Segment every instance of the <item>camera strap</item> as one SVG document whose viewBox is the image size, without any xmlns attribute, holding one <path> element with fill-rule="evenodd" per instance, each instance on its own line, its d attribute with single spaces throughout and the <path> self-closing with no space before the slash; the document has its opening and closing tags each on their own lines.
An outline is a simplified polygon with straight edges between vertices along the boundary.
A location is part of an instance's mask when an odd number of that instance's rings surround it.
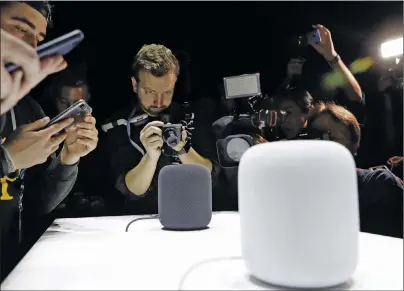
<svg viewBox="0 0 404 291">
<path fill-rule="evenodd" d="M 101 129 L 105 132 L 116 127 L 121 126 L 126 126 L 126 129 L 127 135 L 131 144 L 132 144 L 144 157 L 145 153 L 141 146 L 140 146 L 134 142 L 131 138 L 131 126 L 132 124 L 136 126 L 142 125 L 143 124 L 147 121 L 149 117 L 146 113 L 138 115 L 135 116 L 136 112 L 136 106 L 132 111 L 127 119 L 120 119 L 112 121 L 103 125 L 101 125 Z"/>
<path fill-rule="evenodd" d="M 137 144 L 131 139 L 131 122 L 136 112 L 136 106 L 132 111 L 126 123 L 127 134 L 129 139 L 129 140 L 134 147 L 144 156 L 145 154 L 144 150 Z M 142 121 L 148 118 L 148 115 L 146 114 L 144 114 L 138 117 L 143 117 L 141 116 L 146 115 L 146 118 L 140 120 Z M 135 117 L 136 119 L 138 118 L 136 117 Z M 140 121 L 139 119 L 138 122 Z"/>
</svg>

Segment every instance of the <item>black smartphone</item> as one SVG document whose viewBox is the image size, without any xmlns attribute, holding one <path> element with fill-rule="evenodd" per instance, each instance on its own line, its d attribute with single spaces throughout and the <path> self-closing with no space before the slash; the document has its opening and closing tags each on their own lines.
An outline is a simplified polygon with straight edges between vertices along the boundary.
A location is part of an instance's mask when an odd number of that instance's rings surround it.
<svg viewBox="0 0 404 291">
<path fill-rule="evenodd" d="M 316 29 L 306 34 L 307 44 L 316 44 L 320 42 L 321 40 L 320 32 L 319 29 Z"/>
<path fill-rule="evenodd" d="M 321 37 L 320 32 L 318 29 L 315 29 L 303 35 L 300 35 L 297 40 L 298 40 L 298 44 L 300 47 L 304 47 L 309 45 L 312 44 L 316 44 L 320 42 L 321 41 Z"/>
<path fill-rule="evenodd" d="M 52 125 L 69 118 L 73 118 L 75 119 L 74 124 L 83 120 L 85 116 L 92 113 L 92 108 L 83 100 L 79 100 L 71 106 L 62 112 L 52 119 L 51 120 L 46 126 L 46 128 Z"/>
<path fill-rule="evenodd" d="M 63 56 L 67 54 L 72 50 L 84 39 L 84 35 L 82 31 L 78 30 L 75 30 L 71 32 L 57 38 L 51 41 L 45 43 L 37 47 L 37 54 L 41 60 L 48 57 L 59 55 Z M 19 66 L 12 63 L 6 63 L 6 68 L 9 73 L 14 72 L 20 68 Z"/>
</svg>

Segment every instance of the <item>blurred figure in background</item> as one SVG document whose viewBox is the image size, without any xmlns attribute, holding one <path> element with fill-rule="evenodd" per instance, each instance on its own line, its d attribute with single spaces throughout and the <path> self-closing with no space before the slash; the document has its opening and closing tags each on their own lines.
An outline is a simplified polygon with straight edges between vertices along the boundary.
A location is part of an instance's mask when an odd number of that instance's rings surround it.
<svg viewBox="0 0 404 291">
<path fill-rule="evenodd" d="M 277 107 L 280 111 L 284 111 L 287 115 L 286 119 L 281 125 L 281 137 L 289 140 L 297 138 L 303 129 L 307 127 L 307 119 L 309 112 L 313 107 L 313 98 L 308 91 L 304 90 L 300 88 L 293 88 L 288 90 L 284 90 L 277 95 L 276 98 Z"/>
<path fill-rule="evenodd" d="M 303 67 L 306 61 L 306 59 L 300 56 L 296 56 L 298 57 L 291 57 L 288 62 L 287 67 L 287 76 L 278 89 L 278 91 L 281 91 L 285 89 L 289 89 L 296 88 L 296 87 L 303 88 L 302 73 L 303 75 Z"/>
<path fill-rule="evenodd" d="M 46 114 L 53 117 L 69 107 L 79 100 L 85 100 L 88 104 L 90 101 L 91 95 L 87 79 L 87 65 L 83 62 L 76 62 L 70 61 L 68 68 L 49 79 L 51 83 L 44 93 L 41 99 L 41 104 Z"/>
<path fill-rule="evenodd" d="M 360 217 L 361 231 L 382 235 L 403 238 L 403 193 L 404 187 L 402 181 L 387 169 L 380 168 L 375 170 L 365 169 L 357 169 L 359 200 Z M 354 115 L 344 107 L 331 103 L 328 104 L 320 103 L 313 108 L 310 112 L 308 120 L 308 127 L 323 133 L 329 133 L 330 140 L 339 143 L 344 146 L 355 156 L 359 147 L 361 138 L 361 130 L 358 122 Z"/>
<path fill-rule="evenodd" d="M 91 93 L 87 76 L 87 66 L 85 62 L 75 61 L 69 61 L 69 65 L 67 69 L 62 72 L 55 75 L 49 79 L 51 83 L 44 93 L 40 102 L 45 113 L 49 116 L 53 117 L 57 115 L 68 108 L 76 102 L 80 100 L 85 100 L 88 104 L 91 100 Z M 81 161 L 79 166 L 80 170 L 77 180 L 70 194 L 56 209 L 54 215 L 57 217 L 73 217 L 95 215 L 103 214 L 104 206 L 104 202 L 102 198 L 97 196 L 92 196 L 97 194 L 94 187 L 97 175 L 97 167 L 94 166 L 98 158 L 95 150 L 85 160 Z"/>
<path fill-rule="evenodd" d="M 398 176 L 403 179 L 402 159 L 398 158 L 403 156 L 403 93 L 402 80 L 398 78 L 393 70 L 389 70 L 387 73 L 380 77 L 378 84 L 378 88 L 380 101 L 380 105 L 378 114 L 381 119 L 375 126 L 380 132 L 383 143 L 383 148 L 378 149 L 382 152 L 383 157 L 383 161 L 389 160 L 387 163 L 394 168 Z M 393 157 L 399 157 L 395 159 L 390 159 Z"/>
</svg>

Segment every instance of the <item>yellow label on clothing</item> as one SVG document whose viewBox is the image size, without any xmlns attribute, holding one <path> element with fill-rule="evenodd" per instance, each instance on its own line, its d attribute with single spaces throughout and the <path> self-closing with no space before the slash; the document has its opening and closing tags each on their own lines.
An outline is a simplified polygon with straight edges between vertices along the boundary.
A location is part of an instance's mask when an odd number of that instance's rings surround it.
<svg viewBox="0 0 404 291">
<path fill-rule="evenodd" d="M 6 176 L 7 177 L 0 178 L 1 186 L 1 193 L 0 200 L 12 200 L 13 198 L 14 197 L 10 195 L 8 191 L 8 186 L 9 186 L 8 182 L 15 182 L 17 179 L 17 177 L 13 178 L 10 178 Z"/>
</svg>

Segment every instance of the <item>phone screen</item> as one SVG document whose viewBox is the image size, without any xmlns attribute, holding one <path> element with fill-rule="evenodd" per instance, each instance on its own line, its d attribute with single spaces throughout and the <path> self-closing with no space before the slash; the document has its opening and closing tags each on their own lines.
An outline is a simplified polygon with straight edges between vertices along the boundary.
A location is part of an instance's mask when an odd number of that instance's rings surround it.
<svg viewBox="0 0 404 291">
<path fill-rule="evenodd" d="M 321 40 L 320 33 L 318 29 L 312 31 L 307 34 L 307 43 L 310 44 L 315 44 L 320 42 Z"/>
</svg>

